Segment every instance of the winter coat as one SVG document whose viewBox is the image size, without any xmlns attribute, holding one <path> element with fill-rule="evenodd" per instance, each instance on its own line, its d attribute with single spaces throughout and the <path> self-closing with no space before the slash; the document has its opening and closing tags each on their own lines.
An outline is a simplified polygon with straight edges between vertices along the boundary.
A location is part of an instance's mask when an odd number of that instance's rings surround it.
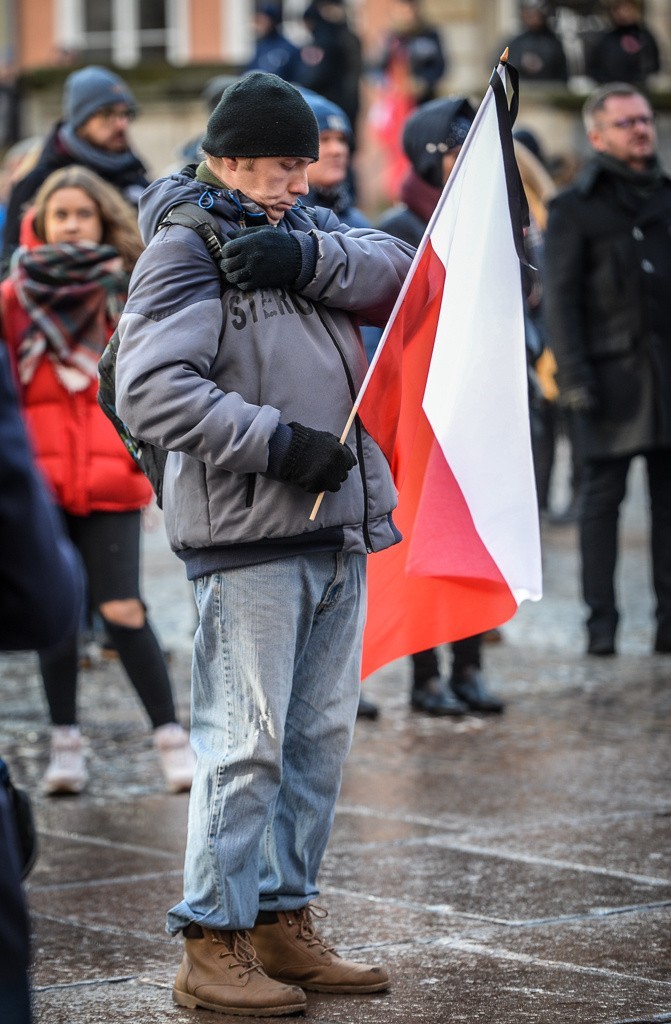
<svg viewBox="0 0 671 1024">
<path fill-rule="evenodd" d="M 655 38 L 644 25 L 616 26 L 600 36 L 587 56 L 587 72 L 597 83 L 622 82 L 643 86 L 649 76 L 660 69 L 659 47 Z"/>
<path fill-rule="evenodd" d="M 373 229 L 349 229 L 329 211 L 316 208 L 313 220 L 299 203 L 288 212 L 275 230 L 293 233 L 299 243 L 312 245 L 308 233 L 318 242 L 318 259 L 313 277 L 295 291 L 269 288 L 245 292 L 233 286 L 222 287 L 219 271 L 195 231 L 176 225 L 155 231 L 164 213 L 178 201 L 196 201 L 208 193 L 225 237 L 249 221 L 268 223 L 264 213 L 252 218 L 241 205 L 238 194 L 213 188 L 180 173 L 151 185 L 140 205 L 140 228 L 148 244 L 134 271 L 128 301 L 119 325 L 120 343 L 116 365 L 117 410 L 134 435 L 168 450 L 162 500 L 170 544 L 188 564 L 190 550 L 295 541 L 317 548 L 320 543 L 360 552 L 382 549 L 400 539 L 389 515 L 396 504 L 396 493 L 385 457 L 357 420 L 346 438 L 359 460 L 338 493 L 326 494 L 315 522 L 308 520 L 315 496 L 268 476 L 269 444 L 279 423 L 297 422 L 340 436 L 367 368 L 357 320 L 384 325 L 412 261 L 412 248 Z"/>
<path fill-rule="evenodd" d="M 518 69 L 521 78 L 533 81 L 557 81 L 566 82 L 568 78 L 568 66 L 565 52 L 561 40 L 550 28 L 546 27 L 540 30 L 528 30 L 510 40 L 508 59 L 511 65 Z"/>
<path fill-rule="evenodd" d="M 49 483 L 57 504 L 71 515 L 86 516 L 94 512 L 121 512 L 139 509 L 147 505 L 152 497 L 151 485 L 132 460 L 112 425 L 97 404 L 97 379 L 83 390 L 71 393 L 60 383 L 50 357 L 44 354 L 33 377 L 20 393 L 22 407 L 38 465 Z M 6 341 L 12 361 L 16 366 L 19 347 L 31 321 L 18 299 L 11 276 L 0 284 L 0 314 L 2 334 Z"/>
<path fill-rule="evenodd" d="M 291 82 L 299 80 L 301 76 L 302 63 L 299 49 L 279 31 L 275 30 L 268 35 L 258 39 L 253 56 L 245 68 L 246 72 L 257 70 L 278 75 L 285 80 Z"/>
<path fill-rule="evenodd" d="M 619 178 L 594 160 L 574 184 L 551 202 L 545 242 L 544 292 L 545 315 L 550 345 L 557 359 L 559 392 L 578 387 L 588 388 L 597 400 L 598 410 L 592 414 L 577 414 L 586 458 L 619 456 L 671 445 L 671 321 L 668 298 L 671 293 L 671 180 L 664 175 L 658 188 L 644 200 L 628 200 Z"/>
<path fill-rule="evenodd" d="M 360 83 L 363 70 L 363 63 L 361 43 L 358 37 L 345 22 L 332 22 L 323 17 L 312 4 L 304 14 L 304 18 L 312 33 L 312 40 L 301 49 L 302 66 L 298 83 L 310 89 L 334 103 L 344 110 L 353 128 L 356 129 L 360 105 Z"/>
<path fill-rule="evenodd" d="M 66 148 L 60 137 L 60 131 L 64 122 L 56 124 L 47 139 L 35 166 L 22 178 L 15 183 L 10 194 L 7 207 L 5 227 L 3 235 L 3 262 L 6 268 L 12 253 L 19 243 L 21 221 L 27 206 L 47 177 L 56 170 L 75 164 L 82 164 L 82 160 L 73 156 Z M 130 153 L 124 171 L 114 172 L 91 164 L 90 169 L 116 188 L 131 204 L 136 205 L 139 194 L 148 184 L 145 168 L 138 157 Z"/>
</svg>

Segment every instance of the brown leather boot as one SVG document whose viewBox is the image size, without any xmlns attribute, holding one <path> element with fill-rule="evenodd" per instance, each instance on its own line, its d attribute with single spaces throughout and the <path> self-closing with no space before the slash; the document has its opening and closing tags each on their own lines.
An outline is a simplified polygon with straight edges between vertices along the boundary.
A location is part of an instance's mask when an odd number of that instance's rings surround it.
<svg viewBox="0 0 671 1024">
<path fill-rule="evenodd" d="M 300 985 L 303 989 L 320 992 L 343 993 L 371 993 L 386 990 L 391 982 L 383 967 L 365 965 L 343 959 L 325 943 L 314 927 L 313 918 L 326 918 L 326 910 L 308 905 L 297 910 L 288 912 L 261 912 L 254 927 L 250 932 L 250 937 L 259 958 L 269 976 L 279 981 Z"/>
<path fill-rule="evenodd" d="M 276 1016 L 304 1012 L 307 998 L 300 988 L 280 983 L 268 977 L 257 957 L 246 931 L 209 930 L 192 923 L 184 930 L 185 952 L 173 988 L 173 1001 L 179 1005 L 190 1008 L 200 1007 L 225 1014 L 255 1016 Z"/>
</svg>

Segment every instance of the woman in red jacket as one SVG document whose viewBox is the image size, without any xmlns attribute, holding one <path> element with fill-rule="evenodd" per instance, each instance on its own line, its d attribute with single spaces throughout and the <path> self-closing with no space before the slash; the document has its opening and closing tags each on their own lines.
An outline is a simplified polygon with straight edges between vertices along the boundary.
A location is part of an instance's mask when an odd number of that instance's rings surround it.
<svg viewBox="0 0 671 1024">
<path fill-rule="evenodd" d="M 85 566 L 91 607 L 98 611 L 120 659 L 154 727 L 154 737 L 169 788 L 177 792 L 190 788 L 194 762 L 186 733 L 177 722 L 166 662 L 147 618 L 139 587 L 140 513 L 151 500 L 151 486 L 137 468 L 97 403 L 97 363 L 124 307 L 130 271 L 143 246 L 131 211 L 112 188 L 87 169 L 75 165 L 53 173 L 42 186 L 24 226 L 33 233 L 33 242 L 19 251 L 12 273 L 0 286 L 2 326 L 19 382 L 23 409 L 37 458 Z M 38 655 L 52 723 L 51 760 L 43 780 L 47 793 L 78 793 L 86 786 L 87 774 L 81 734 L 76 723 L 77 644 L 75 639 Z"/>
</svg>

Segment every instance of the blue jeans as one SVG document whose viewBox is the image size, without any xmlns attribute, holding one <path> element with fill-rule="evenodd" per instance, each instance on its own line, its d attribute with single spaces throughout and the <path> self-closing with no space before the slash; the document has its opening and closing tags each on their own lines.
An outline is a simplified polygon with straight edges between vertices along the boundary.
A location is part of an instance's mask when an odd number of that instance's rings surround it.
<svg viewBox="0 0 671 1024">
<path fill-rule="evenodd" d="M 212 929 L 240 929 L 252 927 L 260 910 L 289 910 L 301 907 L 318 895 L 316 878 L 332 825 L 344 761 L 350 748 L 359 697 L 361 642 L 365 612 L 365 555 L 334 553 L 312 553 L 203 576 L 194 582 L 200 622 L 194 641 L 191 736 L 198 763 L 190 797 L 183 901 L 168 913 L 167 928 L 173 935 L 192 921 Z"/>
</svg>

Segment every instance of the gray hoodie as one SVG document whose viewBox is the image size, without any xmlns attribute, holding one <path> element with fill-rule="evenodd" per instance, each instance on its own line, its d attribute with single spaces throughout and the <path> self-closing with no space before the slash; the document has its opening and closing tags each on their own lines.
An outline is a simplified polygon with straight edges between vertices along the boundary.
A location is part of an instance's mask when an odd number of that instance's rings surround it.
<svg viewBox="0 0 671 1024">
<path fill-rule="evenodd" d="M 188 576 L 307 549 L 378 551 L 400 540 L 390 517 L 397 498 L 389 468 L 380 450 L 357 419 L 346 440 L 359 460 L 338 493 L 326 493 L 315 522 L 308 519 L 315 497 L 268 475 L 269 443 L 279 423 L 296 422 L 340 436 L 368 366 L 358 327 L 359 321 L 382 326 L 388 318 L 414 255 L 414 248 L 375 229 L 351 229 L 320 207 L 309 216 L 299 204 L 286 214 L 276 230 L 293 232 L 303 247 L 314 248 L 309 236 L 316 240 L 318 255 L 314 275 L 300 290 L 262 289 L 247 292 L 226 285 L 200 237 L 192 229 L 175 225 L 155 231 L 166 211 L 178 202 L 203 200 L 220 222 L 225 237 L 247 224 L 266 223 L 266 216 L 243 209 L 239 194 L 215 189 L 182 173 L 152 183 L 140 203 L 140 227 L 148 246 L 136 265 L 119 331 L 121 340 L 117 358 L 117 409 L 134 435 L 168 450 L 163 497 L 166 526 L 172 547 L 186 561 Z"/>
</svg>

